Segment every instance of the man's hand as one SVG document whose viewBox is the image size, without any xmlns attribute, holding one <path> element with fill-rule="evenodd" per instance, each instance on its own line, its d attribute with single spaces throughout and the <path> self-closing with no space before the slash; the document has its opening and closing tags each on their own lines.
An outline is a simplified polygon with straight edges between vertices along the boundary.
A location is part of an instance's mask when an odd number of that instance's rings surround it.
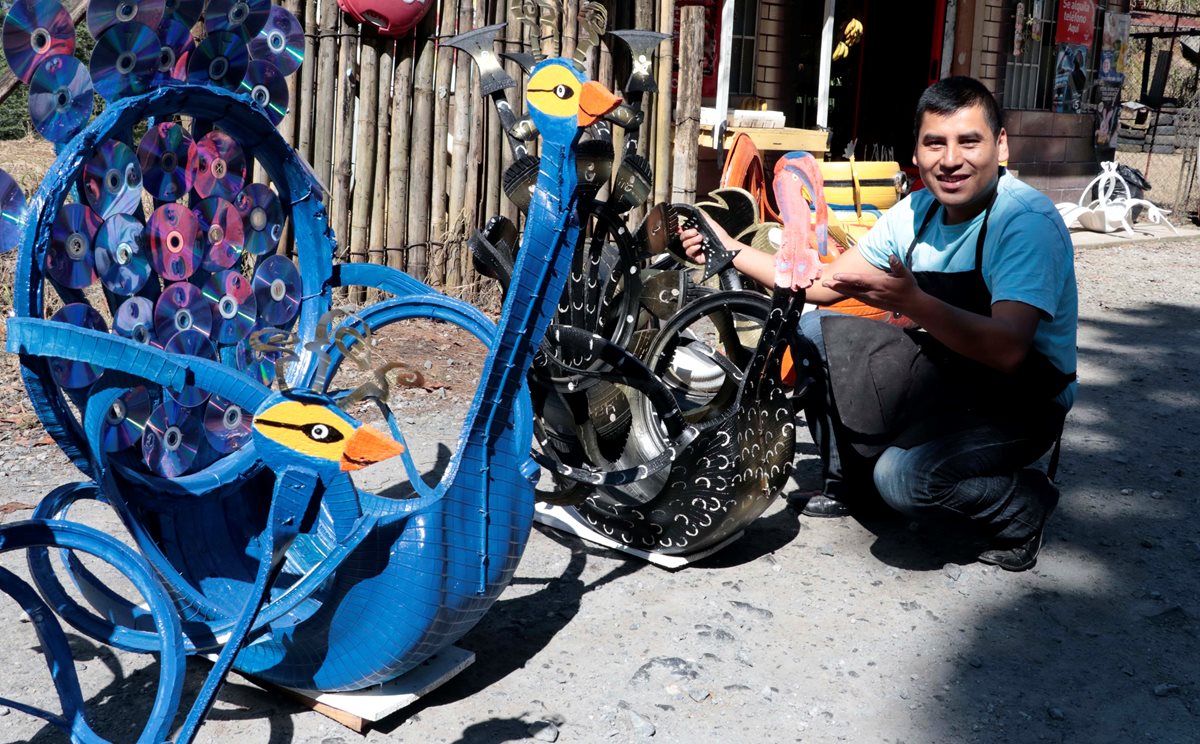
<svg viewBox="0 0 1200 744">
<path fill-rule="evenodd" d="M 689 259 L 698 264 L 704 265 L 705 261 L 703 250 L 703 235 L 695 228 L 688 228 L 680 231 L 680 235 L 684 251 Z M 705 216 L 701 215 L 701 219 L 705 220 L 713 234 L 718 238 L 726 250 L 735 253 L 745 247 L 735 240 L 718 224 Z"/>
<path fill-rule="evenodd" d="M 889 272 L 857 273 L 836 272 L 822 282 L 823 286 L 842 296 L 857 299 L 866 304 L 887 311 L 909 315 L 921 292 L 912 273 L 896 255 L 889 258 Z"/>
</svg>

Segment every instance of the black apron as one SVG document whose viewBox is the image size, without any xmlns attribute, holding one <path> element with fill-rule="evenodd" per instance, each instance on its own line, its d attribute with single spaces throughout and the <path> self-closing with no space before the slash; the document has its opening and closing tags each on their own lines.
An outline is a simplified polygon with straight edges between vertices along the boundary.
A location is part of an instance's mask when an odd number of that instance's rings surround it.
<svg viewBox="0 0 1200 744">
<path fill-rule="evenodd" d="M 953 352 L 924 331 L 906 329 L 873 320 L 833 313 L 823 316 L 821 322 L 828 362 L 831 393 L 844 432 L 839 436 L 865 457 L 873 457 L 889 446 L 910 447 L 997 417 L 1041 415 L 1076 376 L 1058 370 L 1043 353 L 1031 348 L 1017 372 L 1006 374 Z M 982 274 L 983 253 L 988 221 L 995 194 L 985 211 L 976 245 L 974 269 L 957 272 L 912 272 L 921 290 L 957 308 L 990 317 L 992 298 Z M 927 212 L 908 249 L 904 262 L 911 268 L 912 254 L 922 234 L 939 211 L 936 200 Z"/>
</svg>

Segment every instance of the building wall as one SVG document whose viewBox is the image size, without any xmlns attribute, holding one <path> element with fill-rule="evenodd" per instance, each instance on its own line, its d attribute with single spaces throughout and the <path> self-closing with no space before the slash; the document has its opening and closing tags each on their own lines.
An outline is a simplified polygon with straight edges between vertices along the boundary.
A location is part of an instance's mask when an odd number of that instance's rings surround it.
<svg viewBox="0 0 1200 744">
<path fill-rule="evenodd" d="M 787 100 L 789 87 L 785 85 L 786 75 L 787 24 L 788 2 L 784 0 L 759 0 L 758 41 L 755 81 L 757 97 L 767 103 L 769 109 L 779 111 L 791 111 L 795 102 Z"/>
</svg>

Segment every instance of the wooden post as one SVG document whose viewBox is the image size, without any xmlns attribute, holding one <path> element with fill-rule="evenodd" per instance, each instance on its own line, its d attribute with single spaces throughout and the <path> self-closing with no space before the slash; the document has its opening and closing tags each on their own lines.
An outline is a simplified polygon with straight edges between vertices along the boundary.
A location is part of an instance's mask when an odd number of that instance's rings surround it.
<svg viewBox="0 0 1200 744">
<path fill-rule="evenodd" d="M 460 232 L 463 242 L 458 251 L 463 280 L 470 290 L 465 296 L 474 299 L 479 280 L 466 240 L 481 224 L 481 220 L 486 220 L 495 213 L 486 213 L 486 203 L 480 204 L 486 186 L 483 167 L 488 143 L 487 118 L 484 111 L 495 111 L 490 101 L 484 101 L 474 80 L 476 76 L 472 67 L 471 82 L 468 88 L 471 104 L 468 159 L 469 175 L 464 196 L 465 220 Z M 475 3 L 469 28 L 478 28 L 488 24 L 487 0 L 480 0 Z"/>
<path fill-rule="evenodd" d="M 285 141 L 294 147 L 297 141 L 296 136 L 298 119 L 300 112 L 298 97 L 298 84 L 297 75 L 293 74 L 286 77 L 286 84 L 288 95 L 288 111 L 278 128 Z M 300 0 L 283 0 L 282 7 L 290 12 L 303 24 L 304 10 Z"/>
<path fill-rule="evenodd" d="M 445 289 L 448 285 L 446 273 L 447 267 L 446 251 L 447 215 L 446 206 L 449 159 L 447 151 L 449 132 L 450 105 L 449 94 L 452 70 L 453 49 L 438 46 L 434 90 L 433 130 L 430 210 L 431 214 L 429 280 L 432 285 Z M 445 36 L 453 35 L 457 17 L 458 0 L 442 0 L 440 7 L 440 35 Z"/>
<path fill-rule="evenodd" d="M 312 167 L 317 177 L 327 189 L 332 187 L 331 174 L 337 115 L 335 92 L 339 81 L 338 66 L 339 46 L 338 42 L 339 12 L 336 3 L 331 0 L 323 0 L 321 13 L 318 73 L 313 99 L 315 103 L 315 114 Z"/>
<path fill-rule="evenodd" d="M 666 39 L 660 46 L 656 77 L 659 90 L 656 96 L 655 127 L 655 156 L 653 162 L 655 177 L 654 199 L 656 203 L 667 200 L 671 193 L 670 182 L 670 163 L 672 131 L 672 68 L 674 56 L 674 44 L 672 39 Z M 659 0 L 658 30 L 662 33 L 673 33 L 674 0 Z"/>
<path fill-rule="evenodd" d="M 430 187 L 433 141 L 433 93 L 435 48 L 432 40 L 426 37 L 415 66 L 413 92 L 412 136 L 411 141 L 410 193 L 408 215 L 408 273 L 421 280 L 427 280 L 430 274 Z"/>
<path fill-rule="evenodd" d="M 385 237 L 389 214 L 392 209 L 388 187 L 389 178 L 385 164 L 389 162 L 391 110 L 391 92 L 394 62 L 395 41 L 388 39 L 378 39 L 379 50 L 378 65 L 378 81 L 376 99 L 377 122 L 374 137 L 377 149 L 374 161 L 373 207 L 371 211 L 368 245 L 369 260 L 376 264 L 387 264 Z"/>
<path fill-rule="evenodd" d="M 299 99 L 297 108 L 299 117 L 298 126 L 297 149 L 299 155 L 311 164 L 313 163 L 314 115 L 314 98 L 316 73 L 319 66 L 317 55 L 318 49 L 318 16 L 316 0 L 305 0 L 304 28 L 305 32 L 305 59 L 300 69 L 298 91 Z"/>
<path fill-rule="evenodd" d="M 352 205 L 350 217 L 350 232 L 349 253 L 351 262 L 368 262 L 369 235 L 373 218 L 373 193 L 375 185 L 375 169 L 377 145 L 378 49 L 378 38 L 367 38 L 372 32 L 365 28 L 360 47 L 357 118 L 356 124 L 357 146 L 354 158 Z M 350 297 L 352 302 L 361 303 L 366 299 L 362 288 L 355 288 Z"/>
<path fill-rule="evenodd" d="M 578 0 L 562 0 L 561 32 L 562 44 L 559 54 L 565 58 L 571 58 L 576 50 L 578 39 L 577 29 L 578 7 Z"/>
<path fill-rule="evenodd" d="M 392 90 L 391 143 L 388 178 L 388 189 L 389 207 L 385 242 L 388 250 L 388 266 L 403 269 L 405 265 L 405 248 L 409 240 L 408 224 L 410 184 L 413 165 L 410 161 L 410 133 L 414 114 L 412 110 L 413 90 L 414 37 L 404 37 L 397 42 L 397 61 Z"/>
<path fill-rule="evenodd" d="M 700 65 L 685 62 L 703 57 L 703 41 L 705 8 L 698 6 L 682 7 L 680 28 L 678 97 L 675 110 L 674 149 L 672 159 L 672 202 L 694 203 L 696 194 L 699 123 L 701 103 L 702 71 Z"/>
<path fill-rule="evenodd" d="M 522 51 L 529 48 L 523 43 L 525 33 L 524 26 L 516 21 L 509 4 L 504 4 L 502 17 L 506 20 L 504 51 Z M 518 64 L 507 60 L 504 64 L 507 73 L 518 83 L 514 88 L 504 92 L 511 105 L 522 100 L 522 92 L 524 88 L 524 76 Z M 519 225 L 519 213 L 515 205 L 503 193 L 501 188 L 499 199 L 499 214 Z M 501 148 L 500 161 L 500 172 L 497 178 L 502 184 L 503 174 L 512 163 L 512 154 L 506 142 Z M 520 105 L 515 105 L 513 111 L 521 111 Z"/>
<path fill-rule="evenodd" d="M 638 152 L 649 160 L 652 166 L 656 128 L 655 123 L 655 110 L 658 100 L 658 94 L 647 94 L 643 100 L 644 121 L 640 129 L 640 137 L 638 145 Z M 633 28 L 641 30 L 653 30 L 657 28 L 655 17 L 656 0 L 635 0 L 634 9 L 634 23 Z M 646 209 L 640 205 L 630 211 L 629 222 L 633 226 L 640 225 Z M 616 82 L 622 86 L 626 83 L 626 78 Z M 622 65 L 626 71 L 628 75 L 628 65 Z"/>
<path fill-rule="evenodd" d="M 357 68 L 357 28 L 351 24 L 349 16 L 344 16 L 340 36 L 339 62 L 336 101 L 338 118 L 333 159 L 331 220 L 337 242 L 336 257 L 342 261 L 350 260 L 350 210 L 352 159 L 355 135 L 354 120 Z"/>
<path fill-rule="evenodd" d="M 464 283 L 462 256 L 464 245 L 460 238 L 467 222 L 465 197 L 468 180 L 473 181 L 478 177 L 469 158 L 470 143 L 472 130 L 471 121 L 474 114 L 472 95 L 475 88 L 472 73 L 473 66 L 468 54 L 455 52 L 455 77 L 452 167 L 450 183 L 448 217 L 445 241 L 447 245 L 447 289 L 458 288 Z M 457 25 L 460 31 L 471 28 L 474 11 L 474 0 L 459 0 Z"/>
</svg>

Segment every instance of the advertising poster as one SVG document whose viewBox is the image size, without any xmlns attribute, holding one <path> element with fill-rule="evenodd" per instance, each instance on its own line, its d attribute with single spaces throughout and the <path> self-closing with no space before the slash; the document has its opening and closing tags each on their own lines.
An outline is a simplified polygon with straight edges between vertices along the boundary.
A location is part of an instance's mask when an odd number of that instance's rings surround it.
<svg viewBox="0 0 1200 744">
<path fill-rule="evenodd" d="M 1083 44 L 1060 44 L 1058 50 L 1053 100 L 1054 111 L 1062 113 L 1079 113 L 1082 108 L 1084 92 L 1088 81 L 1088 46 Z"/>
<path fill-rule="evenodd" d="M 1099 102 L 1097 124 L 1095 135 L 1095 144 L 1099 147 L 1112 148 L 1116 146 L 1116 134 L 1119 121 L 1120 99 L 1120 93 L 1121 89 L 1119 85 L 1111 85 L 1102 83 L 1099 88 Z"/>
<path fill-rule="evenodd" d="M 1082 45 L 1090 47 L 1094 33 L 1096 5 L 1094 0 L 1061 0 L 1057 22 L 1055 41 L 1058 44 Z"/>
<path fill-rule="evenodd" d="M 1124 81 L 1125 57 L 1130 27 L 1130 14 L 1109 13 L 1105 14 L 1098 69 L 1099 82 L 1120 86 Z"/>
</svg>

